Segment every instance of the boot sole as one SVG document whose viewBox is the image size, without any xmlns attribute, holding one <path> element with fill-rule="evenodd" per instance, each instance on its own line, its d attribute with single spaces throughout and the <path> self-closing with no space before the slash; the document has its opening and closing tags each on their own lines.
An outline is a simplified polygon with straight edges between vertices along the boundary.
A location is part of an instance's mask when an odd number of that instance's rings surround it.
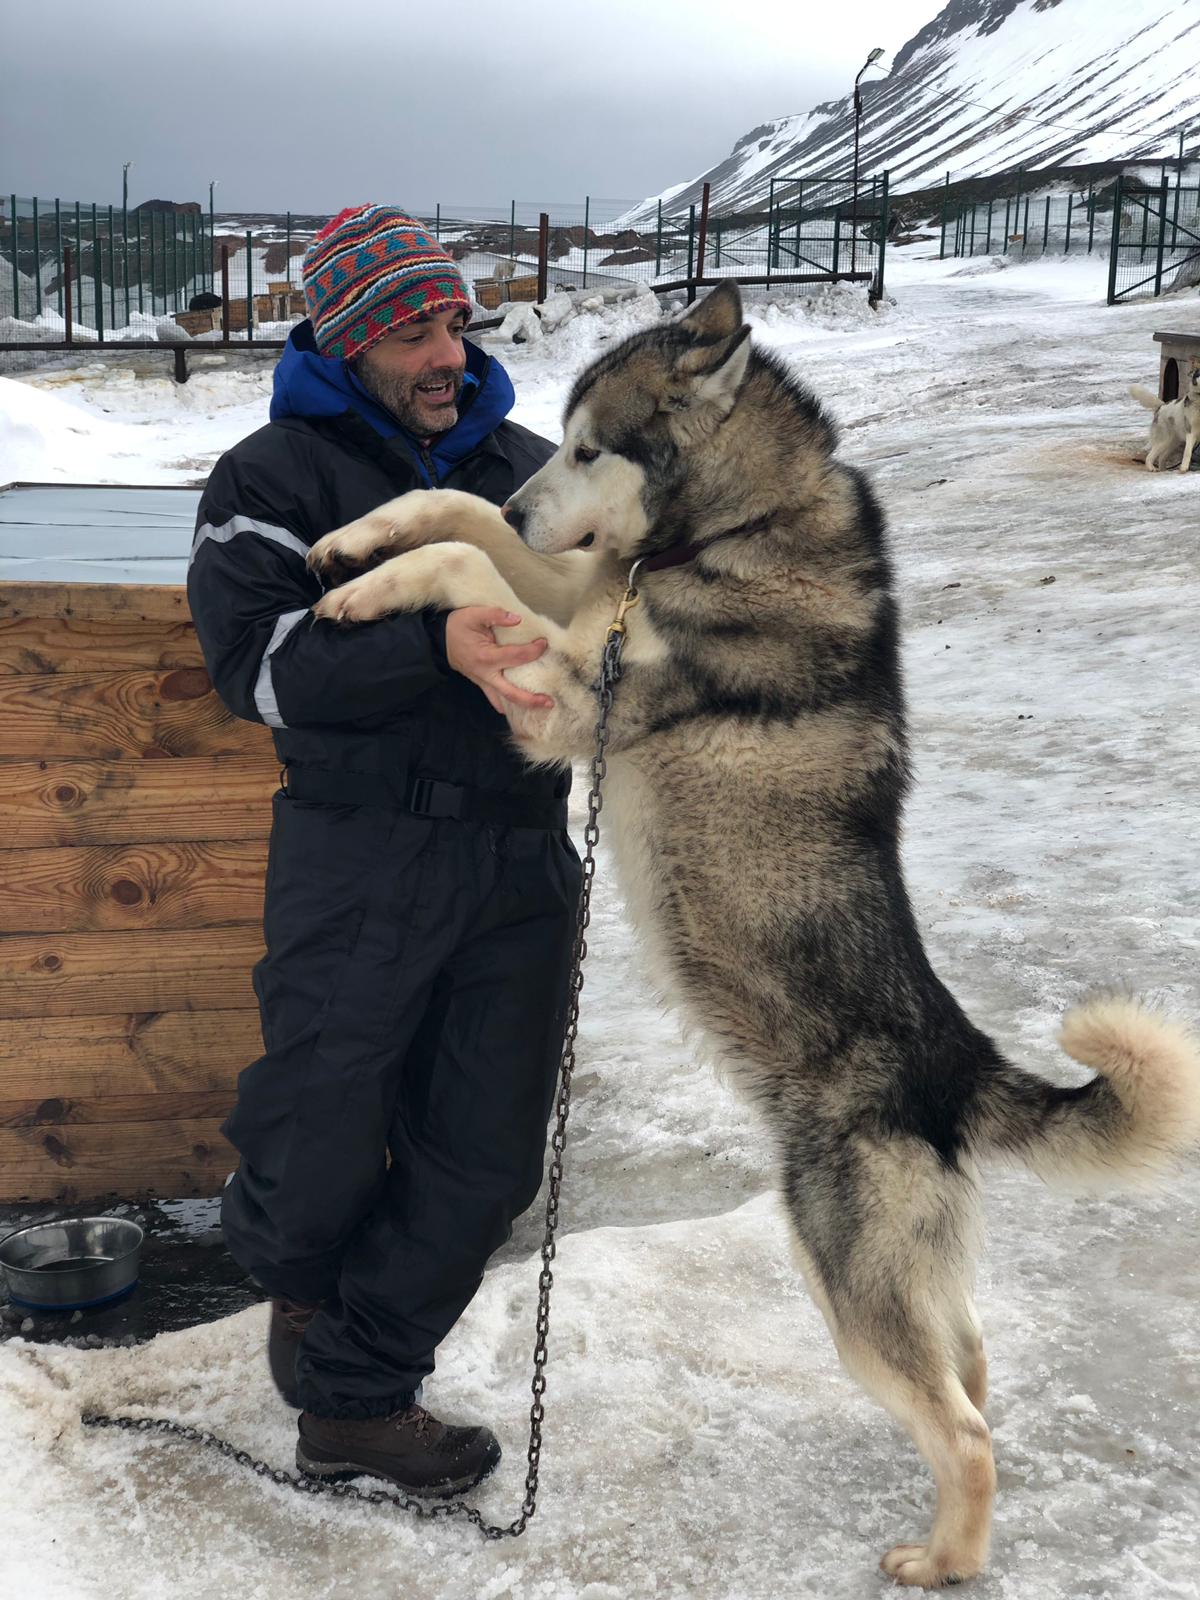
<svg viewBox="0 0 1200 1600">
<path fill-rule="evenodd" d="M 452 1480 L 444 1480 L 436 1484 L 420 1485 L 406 1482 L 377 1467 L 372 1467 L 337 1458 L 327 1458 L 308 1451 L 302 1444 L 297 1444 L 295 1460 L 298 1471 L 306 1477 L 329 1483 L 349 1482 L 360 1477 L 375 1477 L 416 1498 L 447 1499 L 476 1487 L 492 1474 L 500 1460 L 500 1451 L 477 1472 Z"/>
</svg>

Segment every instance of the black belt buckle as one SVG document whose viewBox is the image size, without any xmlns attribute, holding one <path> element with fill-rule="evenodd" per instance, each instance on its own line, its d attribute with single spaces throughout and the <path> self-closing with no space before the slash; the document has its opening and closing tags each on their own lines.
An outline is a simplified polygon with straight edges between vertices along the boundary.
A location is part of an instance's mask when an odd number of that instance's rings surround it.
<svg viewBox="0 0 1200 1600">
<path fill-rule="evenodd" d="M 413 814 L 421 816 L 457 818 L 462 816 L 464 792 L 459 786 L 432 779 L 418 777 L 411 779 L 406 799 L 406 806 Z"/>
</svg>

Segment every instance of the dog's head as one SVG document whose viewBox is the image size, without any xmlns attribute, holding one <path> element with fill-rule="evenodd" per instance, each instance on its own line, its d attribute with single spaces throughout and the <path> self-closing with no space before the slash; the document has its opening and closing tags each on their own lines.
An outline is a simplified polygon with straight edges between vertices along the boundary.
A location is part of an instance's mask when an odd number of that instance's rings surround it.
<svg viewBox="0 0 1200 1600">
<path fill-rule="evenodd" d="M 743 323 L 741 297 L 735 284 L 723 284 L 676 321 L 635 334 L 591 365 L 576 381 L 566 407 L 563 442 L 554 456 L 508 501 L 503 514 L 531 548 L 548 554 L 581 547 L 612 551 L 624 559 L 634 556 L 685 476 L 687 453 L 712 441 L 735 407 L 750 364 L 749 326 Z"/>
</svg>

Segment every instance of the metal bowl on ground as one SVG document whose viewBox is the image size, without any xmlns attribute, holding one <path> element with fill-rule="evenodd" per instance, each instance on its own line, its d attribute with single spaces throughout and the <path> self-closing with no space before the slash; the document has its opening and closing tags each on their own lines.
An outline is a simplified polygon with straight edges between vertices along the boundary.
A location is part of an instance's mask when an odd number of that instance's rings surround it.
<svg viewBox="0 0 1200 1600">
<path fill-rule="evenodd" d="M 143 1230 L 137 1223 L 119 1218 L 98 1216 L 29 1225 L 0 1240 L 0 1264 L 13 1304 L 35 1310 L 60 1312 L 89 1309 L 113 1303 L 137 1286 Z"/>
</svg>

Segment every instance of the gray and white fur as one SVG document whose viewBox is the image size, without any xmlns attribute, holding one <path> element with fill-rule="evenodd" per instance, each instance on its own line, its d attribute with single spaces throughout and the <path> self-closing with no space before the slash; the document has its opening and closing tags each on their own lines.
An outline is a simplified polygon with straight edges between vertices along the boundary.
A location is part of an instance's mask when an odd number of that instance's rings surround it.
<svg viewBox="0 0 1200 1600">
<path fill-rule="evenodd" d="M 612 719 L 606 806 L 624 890 L 657 980 L 761 1112 L 773 1144 L 797 1258 L 848 1370 L 908 1429 L 938 1483 L 931 1533 L 884 1555 L 882 1569 L 900 1584 L 939 1588 L 979 1573 L 986 1559 L 995 1477 L 985 1406 L 986 1366 L 973 1296 L 981 1162 L 1000 1157 L 1026 1162 L 1047 1180 L 1106 1185 L 1160 1174 L 1200 1142 L 1200 1052 L 1190 1032 L 1131 998 L 1096 997 L 1066 1016 L 1060 1042 L 1096 1075 L 1080 1088 L 1058 1088 L 1010 1063 L 959 1007 L 928 962 L 903 881 L 898 840 L 909 771 L 895 601 L 882 515 L 864 475 L 834 458 L 834 429 L 818 402 L 775 356 L 752 347 L 736 287 L 722 285 L 680 319 L 634 335 L 583 372 L 568 398 L 562 447 L 499 513 L 481 500 L 444 490 L 406 495 L 317 543 L 310 558 L 317 571 L 376 566 L 322 598 L 318 615 L 350 622 L 417 607 L 502 606 L 525 619 L 498 638 L 550 640 L 544 657 L 512 673 L 515 682 L 553 697 L 552 709 L 510 709 L 512 736 L 531 762 L 564 765 L 591 754 L 601 647 L 634 559 L 695 545 L 690 560 L 640 577 Z"/>
</svg>

